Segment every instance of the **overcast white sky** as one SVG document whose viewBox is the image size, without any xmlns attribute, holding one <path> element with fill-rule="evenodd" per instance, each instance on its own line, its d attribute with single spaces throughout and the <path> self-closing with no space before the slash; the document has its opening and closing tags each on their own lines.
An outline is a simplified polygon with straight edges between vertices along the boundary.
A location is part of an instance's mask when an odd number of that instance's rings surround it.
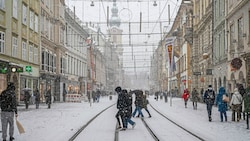
<svg viewBox="0 0 250 141">
<path fill-rule="evenodd" d="M 163 0 L 157 1 L 157 6 L 153 6 L 154 0 L 143 0 L 135 2 L 128 1 L 130 2 L 123 2 L 126 0 L 117 0 L 117 4 L 119 11 L 119 15 L 122 22 L 120 27 L 123 31 L 123 37 L 124 51 L 123 55 L 124 61 L 124 66 L 127 73 L 134 73 L 134 64 L 136 64 L 136 69 L 137 73 L 142 72 L 149 72 L 150 60 L 154 49 L 157 47 L 158 43 L 161 39 L 161 33 L 170 29 L 172 24 L 174 20 L 180 4 L 182 0 Z M 106 25 L 107 17 L 107 6 L 109 6 L 109 15 L 111 18 L 111 10 L 113 6 L 113 2 L 107 2 L 104 0 L 101 2 L 94 0 L 94 6 L 90 6 L 92 0 L 66 0 L 66 3 L 71 10 L 75 6 L 76 15 L 84 22 L 100 23 L 101 31 L 105 33 L 107 28 L 107 23 Z M 129 18 L 131 23 L 131 38 L 130 42 L 135 45 L 132 46 L 134 47 L 128 46 L 129 42 L 129 36 L 128 38 L 129 30 L 129 26 L 128 22 Z M 142 14 L 142 19 L 141 32 L 140 30 L 140 11 Z M 169 22 L 168 5 L 170 5 L 170 25 Z M 136 63 L 133 62 L 136 60 Z"/>
</svg>

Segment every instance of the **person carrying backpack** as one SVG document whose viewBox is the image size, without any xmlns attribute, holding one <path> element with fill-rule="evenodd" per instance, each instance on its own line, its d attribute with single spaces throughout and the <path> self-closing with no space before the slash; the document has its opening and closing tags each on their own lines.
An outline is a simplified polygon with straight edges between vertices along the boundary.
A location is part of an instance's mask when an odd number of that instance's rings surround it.
<svg viewBox="0 0 250 141">
<path fill-rule="evenodd" d="M 205 92 L 203 97 L 203 101 L 206 103 L 207 107 L 207 109 L 209 121 L 210 123 L 212 120 L 212 116 L 211 118 L 212 112 L 212 106 L 214 105 L 215 99 L 215 93 L 213 89 L 212 90 L 212 85 L 209 85 L 207 90 Z"/>
</svg>

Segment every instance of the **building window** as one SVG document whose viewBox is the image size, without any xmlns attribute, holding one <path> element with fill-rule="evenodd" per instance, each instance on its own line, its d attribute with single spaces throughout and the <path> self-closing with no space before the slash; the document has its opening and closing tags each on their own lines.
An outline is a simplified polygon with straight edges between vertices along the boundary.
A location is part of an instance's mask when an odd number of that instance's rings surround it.
<svg viewBox="0 0 250 141">
<path fill-rule="evenodd" d="M 27 43 L 23 41 L 22 44 L 22 58 L 23 60 L 27 60 Z"/>
<path fill-rule="evenodd" d="M 0 0 L 0 9 L 5 9 L 5 0 Z"/>
<path fill-rule="evenodd" d="M 17 10 L 18 12 L 17 7 L 17 3 L 18 1 L 17 0 L 13 0 L 13 10 L 12 8 L 13 12 L 12 15 L 13 13 L 13 17 L 17 19 Z"/>
<path fill-rule="evenodd" d="M 33 46 L 31 45 L 29 45 L 29 62 L 33 62 Z"/>
<path fill-rule="evenodd" d="M 52 68 L 53 70 L 51 71 L 56 72 L 56 55 L 54 53 L 52 63 Z"/>
<path fill-rule="evenodd" d="M 51 41 L 54 41 L 54 24 L 50 23 L 50 35 L 49 36 Z"/>
<path fill-rule="evenodd" d="M 35 17 L 34 28 L 35 32 L 39 33 L 38 32 L 38 15 L 35 15 Z"/>
<path fill-rule="evenodd" d="M 5 51 L 5 33 L 4 32 L 0 32 L 0 53 L 4 53 Z"/>
<path fill-rule="evenodd" d="M 34 27 L 34 12 L 32 11 L 30 11 L 30 29 L 32 29 L 33 31 Z"/>
<path fill-rule="evenodd" d="M 60 43 L 63 44 L 64 42 L 64 30 L 61 26 L 60 31 Z"/>
<path fill-rule="evenodd" d="M 22 12 L 22 23 L 25 25 L 27 25 L 27 6 L 23 4 L 22 9 L 23 9 Z"/>
<path fill-rule="evenodd" d="M 42 67 L 41 65 L 42 70 L 47 70 L 47 65 L 46 62 L 47 64 L 47 59 L 46 55 L 48 54 L 46 52 L 43 48 L 42 50 L 41 59 L 41 63 Z"/>
<path fill-rule="evenodd" d="M 230 50 L 234 50 L 233 42 L 234 43 L 235 42 L 234 35 L 234 25 L 233 23 L 230 27 L 230 48 L 231 46 Z"/>
<path fill-rule="evenodd" d="M 34 47 L 34 63 L 38 64 L 39 63 L 38 60 L 38 47 Z"/>
<path fill-rule="evenodd" d="M 16 37 L 12 37 L 12 55 L 13 57 L 17 57 L 17 38 Z"/>
<path fill-rule="evenodd" d="M 238 45 L 239 49 L 243 49 L 244 48 L 243 41 L 243 18 L 239 18 L 238 21 Z"/>
</svg>

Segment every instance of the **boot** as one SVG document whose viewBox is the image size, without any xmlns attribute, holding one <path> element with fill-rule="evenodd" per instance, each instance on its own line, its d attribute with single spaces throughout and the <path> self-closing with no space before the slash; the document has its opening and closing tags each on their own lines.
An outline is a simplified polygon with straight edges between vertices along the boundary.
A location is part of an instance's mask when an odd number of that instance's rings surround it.
<svg viewBox="0 0 250 141">
<path fill-rule="evenodd" d="M 10 137 L 10 141 L 13 141 L 15 138 L 14 137 Z"/>
</svg>

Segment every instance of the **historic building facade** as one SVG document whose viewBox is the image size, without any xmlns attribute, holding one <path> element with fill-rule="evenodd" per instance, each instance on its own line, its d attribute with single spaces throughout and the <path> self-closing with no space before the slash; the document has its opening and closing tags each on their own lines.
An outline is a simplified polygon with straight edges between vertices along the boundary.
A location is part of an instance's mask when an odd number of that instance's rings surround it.
<svg viewBox="0 0 250 141">
<path fill-rule="evenodd" d="M 0 91 L 6 88 L 7 81 L 11 81 L 15 83 L 18 102 L 20 102 L 23 98 L 23 93 L 22 89 L 25 87 L 28 87 L 32 89 L 39 87 L 39 74 L 40 42 L 40 25 L 39 21 L 40 13 L 40 0 L 27 1 L 29 0 L 2 0 L 0 4 L 0 16 L 3 18 L 0 18 L 0 70 L 1 68 L 0 79 L 1 82 L 0 87 Z"/>
</svg>

